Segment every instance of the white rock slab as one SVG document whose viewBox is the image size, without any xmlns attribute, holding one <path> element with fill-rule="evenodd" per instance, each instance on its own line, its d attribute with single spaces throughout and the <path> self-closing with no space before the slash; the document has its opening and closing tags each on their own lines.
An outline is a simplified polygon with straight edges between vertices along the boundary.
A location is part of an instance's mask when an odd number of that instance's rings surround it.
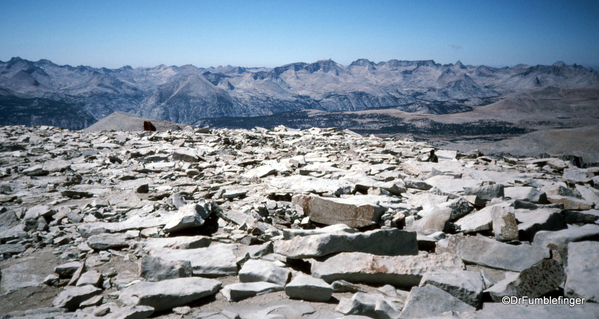
<svg viewBox="0 0 599 319">
<path fill-rule="evenodd" d="M 290 274 L 290 270 L 282 268 L 271 262 L 267 261 L 250 259 L 245 263 L 239 272 L 239 280 L 242 282 L 269 282 L 283 286 L 287 283 Z"/>
<path fill-rule="evenodd" d="M 222 284 L 221 282 L 213 279 L 200 278 L 196 277 L 173 279 L 156 282 L 140 282 L 124 289 L 121 292 L 119 298 L 124 304 L 129 306 L 138 305 L 144 305 L 153 307 L 157 311 L 171 309 L 214 294 L 219 290 Z"/>
<path fill-rule="evenodd" d="M 363 253 L 341 253 L 322 261 L 312 261 L 312 276 L 316 278 L 320 278 L 330 283 L 337 280 L 345 280 L 351 282 L 360 282 L 370 284 L 390 284 L 397 287 L 410 287 L 418 285 L 423 275 L 428 272 L 436 270 L 463 270 L 465 266 L 460 258 L 449 253 L 412 256 L 380 256 Z"/>
<path fill-rule="evenodd" d="M 319 302 L 326 302 L 331 298 L 333 291 L 333 287 L 323 280 L 322 279 L 302 274 L 298 274 L 290 283 L 285 286 L 285 293 L 291 298 Z"/>
</svg>

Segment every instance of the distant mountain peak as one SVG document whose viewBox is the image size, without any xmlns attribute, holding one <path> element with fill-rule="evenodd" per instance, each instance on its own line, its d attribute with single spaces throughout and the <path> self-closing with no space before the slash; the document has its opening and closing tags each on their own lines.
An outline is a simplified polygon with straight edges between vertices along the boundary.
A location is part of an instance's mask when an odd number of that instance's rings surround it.
<svg viewBox="0 0 599 319">
<path fill-rule="evenodd" d="M 559 62 L 556 62 L 552 65 L 558 67 L 563 67 L 567 65 L 562 61 L 557 61 Z"/>
</svg>

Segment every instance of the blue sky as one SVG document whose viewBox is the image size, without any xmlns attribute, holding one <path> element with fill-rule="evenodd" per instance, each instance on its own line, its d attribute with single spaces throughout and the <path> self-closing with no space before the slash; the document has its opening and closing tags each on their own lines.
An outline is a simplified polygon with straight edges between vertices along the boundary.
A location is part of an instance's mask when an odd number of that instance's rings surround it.
<svg viewBox="0 0 599 319">
<path fill-rule="evenodd" d="M 535 64 L 551 64 L 559 60 L 595 67 L 599 66 L 599 1 L 494 1 L 488 0 L 466 1 L 309 1 L 216 1 L 156 1 L 152 0 L 88 1 L 52 1 L 2 0 L 0 6 L 3 13 L 0 22 L 0 60 L 6 61 L 15 56 L 30 60 L 48 59 L 58 64 L 82 65 L 116 68 L 126 65 L 137 67 L 192 64 L 199 67 L 224 65 L 272 67 L 294 62 L 311 62 L 329 58 L 344 65 L 362 57 L 376 62 L 392 60 L 434 60 L 439 63 L 454 63 L 458 60 L 470 65 L 512 66 L 519 63 Z"/>
</svg>

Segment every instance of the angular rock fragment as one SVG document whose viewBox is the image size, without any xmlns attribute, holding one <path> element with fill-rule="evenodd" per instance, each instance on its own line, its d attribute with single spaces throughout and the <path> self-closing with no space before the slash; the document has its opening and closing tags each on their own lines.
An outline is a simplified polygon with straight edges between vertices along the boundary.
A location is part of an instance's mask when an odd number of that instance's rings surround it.
<svg viewBox="0 0 599 319">
<path fill-rule="evenodd" d="M 558 204 L 563 204 L 564 209 L 575 210 L 588 210 L 594 208 L 594 203 L 586 200 L 568 196 L 552 195 L 547 198 L 549 202 Z"/>
<path fill-rule="evenodd" d="M 78 262 L 70 262 L 55 267 L 53 271 L 62 277 L 69 277 L 73 275 L 78 269 L 82 267 L 82 263 Z"/>
<path fill-rule="evenodd" d="M 385 296 L 376 294 L 369 294 L 358 292 L 350 298 L 342 298 L 335 310 L 346 315 L 353 315 L 374 318 L 399 318 L 401 307 L 398 308 L 395 304 L 394 300 Z"/>
<path fill-rule="evenodd" d="M 462 301 L 476 308 L 480 305 L 482 298 L 482 293 L 484 289 L 484 282 L 479 272 L 467 271 L 450 271 L 439 270 L 427 273 L 423 277 L 419 285 L 421 287 L 428 285 L 433 285 L 447 292 Z"/>
<path fill-rule="evenodd" d="M 355 204 L 342 199 L 326 198 L 315 196 L 302 196 L 294 198 L 294 203 L 298 205 L 303 209 L 304 213 L 308 215 L 312 221 L 326 225 L 345 224 L 350 227 L 357 228 L 368 226 L 378 223 L 379 220 L 385 209 L 379 206 L 374 206 L 368 203 L 362 204 Z"/>
<path fill-rule="evenodd" d="M 224 287 L 221 292 L 225 298 L 230 301 L 237 301 L 252 297 L 258 295 L 284 290 L 283 286 L 272 283 L 264 282 L 252 282 L 248 283 L 237 283 L 228 285 Z"/>
<path fill-rule="evenodd" d="M 571 304 L 562 299 L 563 303 L 554 305 L 549 304 L 531 305 L 526 303 L 522 304 L 513 304 L 493 303 L 489 302 L 484 304 L 483 309 L 476 312 L 474 318 L 502 318 L 521 319 L 538 318 L 557 319 L 566 318 L 589 319 L 596 319 L 599 312 L 599 305 L 591 302 L 581 303 L 576 304 L 576 300 Z M 541 299 L 542 302 L 549 299 Z"/>
<path fill-rule="evenodd" d="M 89 237 L 87 241 L 88 246 L 93 249 L 97 250 L 118 249 L 130 246 L 126 238 L 123 234 L 102 234 L 100 235 L 94 235 Z"/>
<path fill-rule="evenodd" d="M 191 277 L 187 278 L 182 278 L 165 280 L 157 282 L 140 282 L 124 289 L 121 292 L 119 298 L 127 306 L 142 305 L 153 307 L 157 311 L 171 309 L 214 294 L 219 290 L 222 284 L 221 282 L 213 279 L 200 278 L 196 277 Z"/>
<path fill-rule="evenodd" d="M 298 236 L 288 240 L 280 240 L 275 242 L 274 249 L 275 252 L 294 259 L 323 256 L 339 252 L 361 252 L 370 253 L 378 255 L 417 255 L 418 249 L 415 232 L 393 229 L 391 230 L 376 230 L 363 233 L 348 233 L 338 232 L 308 236 Z"/>
<path fill-rule="evenodd" d="M 500 184 L 492 184 L 494 185 L 489 185 L 470 188 L 464 188 L 464 195 L 475 195 L 482 200 L 489 201 L 495 198 L 501 198 L 505 196 L 505 190 L 504 185 Z"/>
<path fill-rule="evenodd" d="M 271 282 L 283 286 L 286 284 L 290 274 L 289 270 L 279 267 L 272 262 L 259 260 L 248 260 L 238 273 L 240 282 Z"/>
<path fill-rule="evenodd" d="M 534 203 L 541 204 L 547 203 L 547 195 L 543 192 L 533 187 L 508 187 L 504 189 L 505 196 L 514 199 L 526 201 Z"/>
<path fill-rule="evenodd" d="M 237 267 L 236 258 L 232 251 L 229 249 L 217 247 L 209 247 L 207 248 L 187 249 L 183 250 L 175 249 L 163 249 L 153 250 L 150 252 L 151 256 L 158 257 L 168 261 L 189 261 L 191 264 L 193 275 L 197 276 L 212 277 L 231 275 L 236 275 L 238 270 Z"/>
<path fill-rule="evenodd" d="M 566 224 L 564 216 L 561 212 L 561 209 L 551 208 L 541 208 L 536 210 L 518 209 L 515 212 L 515 217 L 519 224 L 517 225 L 519 233 L 520 240 L 532 241 L 536 232 L 543 230 L 554 231 L 566 228 Z"/>
<path fill-rule="evenodd" d="M 139 275 L 147 280 L 152 282 L 186 277 L 191 277 L 193 273 L 190 261 L 167 261 L 157 257 L 147 256 L 143 256 L 140 265 Z"/>
<path fill-rule="evenodd" d="M 350 194 L 354 187 L 354 185 L 346 181 L 328 179 L 294 175 L 289 177 L 273 178 L 268 184 L 279 189 L 295 191 L 297 193 L 314 193 L 318 194 L 329 193 L 337 195 L 346 194 Z"/>
<path fill-rule="evenodd" d="M 544 295 L 558 288 L 563 283 L 566 278 L 565 273 L 559 262 L 553 259 L 546 259 L 524 270 L 518 274 L 509 275 L 503 280 L 484 291 L 489 293 L 494 302 L 500 302 L 504 296 L 515 296 L 519 297 L 526 296 L 530 298 L 536 298 Z"/>
<path fill-rule="evenodd" d="M 380 256 L 363 253 L 341 253 L 322 261 L 313 261 L 311 269 L 312 276 L 316 278 L 320 278 L 330 283 L 337 280 L 345 280 L 351 282 L 360 282 L 370 284 L 390 284 L 397 287 L 410 287 L 418 285 L 423 275 L 428 272 L 436 270 L 464 270 L 464 265 L 459 257 L 451 255 L 447 253 L 436 255 L 436 254 L 412 256 Z"/>
<path fill-rule="evenodd" d="M 579 192 L 582 198 L 583 199 L 590 202 L 594 203 L 595 207 L 599 209 L 599 191 L 590 187 L 585 186 L 576 184 L 575 186 L 577 191 Z"/>
<path fill-rule="evenodd" d="M 80 303 L 94 296 L 101 294 L 103 290 L 90 285 L 78 287 L 68 287 L 57 296 L 53 301 L 53 307 L 65 308 L 70 311 L 74 311 L 78 308 Z"/>
<path fill-rule="evenodd" d="M 599 276 L 596 275 L 599 273 L 599 243 L 586 241 L 584 242 L 574 242 L 568 244 L 568 265 L 566 268 L 566 274 L 567 278 L 564 290 L 567 297 L 579 297 L 584 298 L 588 301 L 599 302 Z"/>
<path fill-rule="evenodd" d="M 102 279 L 101 275 L 98 271 L 94 270 L 91 270 L 86 272 L 81 274 L 81 275 L 77 281 L 76 286 L 79 286 L 90 285 L 98 287 L 100 284 Z"/>
<path fill-rule="evenodd" d="M 476 308 L 462 301 L 457 298 L 433 285 L 427 285 L 423 287 L 414 287 L 412 289 L 399 318 L 418 318 L 441 317 L 443 313 L 450 312 L 461 314 L 474 312 Z"/>
<path fill-rule="evenodd" d="M 595 241 L 599 241 L 599 225 L 592 224 L 588 224 L 580 227 L 571 226 L 567 229 L 556 231 L 540 231 L 535 234 L 533 242 L 533 245 L 541 247 L 546 247 L 552 250 L 553 258 L 560 260 L 566 266 L 568 259 L 568 244 L 572 242 L 585 241 L 591 240 Z"/>
<path fill-rule="evenodd" d="M 212 212 L 210 203 L 202 199 L 199 203 L 190 204 L 180 207 L 177 213 L 168 217 L 169 219 L 163 230 L 168 233 L 194 227 L 202 226 L 211 214 Z"/>
<path fill-rule="evenodd" d="M 285 293 L 291 298 L 319 302 L 326 302 L 331 298 L 333 291 L 333 287 L 321 279 L 302 274 L 298 274 L 290 283 L 285 286 Z"/>
<path fill-rule="evenodd" d="M 460 242 L 458 248 L 458 254 L 465 262 L 477 264 L 489 267 L 502 269 L 519 272 L 532 266 L 549 257 L 549 253 L 548 249 L 542 247 L 522 244 L 522 245 L 516 246 L 498 242 L 481 236 L 479 237 L 468 237 Z"/>
<path fill-rule="evenodd" d="M 499 241 L 506 241 L 517 240 L 519 237 L 518 227 L 516 221 L 513 211 L 513 209 L 503 209 L 499 210 L 495 209 L 492 209 L 492 216 L 493 222 L 492 227 L 495 235 L 495 239 Z"/>
<path fill-rule="evenodd" d="M 457 220 L 454 224 L 458 230 L 464 233 L 470 233 L 475 232 L 486 231 L 492 229 L 493 214 L 491 213 L 494 211 L 500 211 L 504 209 L 500 206 L 495 205 L 489 206 L 475 212 L 473 212 Z"/>
</svg>

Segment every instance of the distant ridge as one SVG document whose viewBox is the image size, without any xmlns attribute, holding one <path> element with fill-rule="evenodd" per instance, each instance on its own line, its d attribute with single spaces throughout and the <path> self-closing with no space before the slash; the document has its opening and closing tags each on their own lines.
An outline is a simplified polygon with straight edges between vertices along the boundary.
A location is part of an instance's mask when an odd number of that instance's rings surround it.
<svg viewBox="0 0 599 319">
<path fill-rule="evenodd" d="M 6 62 L 0 61 L 0 93 L 18 106 L 28 106 L 26 99 L 42 98 L 79 108 L 98 121 L 118 110 L 148 118 L 188 124 L 207 118 L 265 116 L 308 109 L 330 112 L 391 108 L 410 113 L 431 114 L 447 114 L 464 112 L 495 101 L 500 96 L 525 90 L 547 86 L 562 88 L 576 88 L 599 84 L 599 73 L 579 65 L 560 62 L 550 65 L 521 66 L 498 68 L 467 65 L 459 61 L 454 64 L 440 64 L 432 60 L 416 61 L 391 60 L 377 63 L 362 58 L 346 66 L 327 59 L 310 63 L 298 62 L 271 68 L 253 68 L 235 67 L 199 68 L 192 65 L 143 68 L 122 67 L 118 69 L 96 68 L 85 66 L 61 66 L 44 59 L 36 62 L 13 58 Z M 73 122 L 67 128 L 74 128 L 78 123 L 73 112 Z"/>
<path fill-rule="evenodd" d="M 108 116 L 91 126 L 84 129 L 85 132 L 94 132 L 115 130 L 116 131 L 122 130 L 123 131 L 144 131 L 144 121 L 149 121 L 153 124 L 157 131 L 178 130 L 184 129 L 185 125 L 159 120 L 154 120 L 143 118 L 127 113 L 117 111 Z"/>
</svg>

